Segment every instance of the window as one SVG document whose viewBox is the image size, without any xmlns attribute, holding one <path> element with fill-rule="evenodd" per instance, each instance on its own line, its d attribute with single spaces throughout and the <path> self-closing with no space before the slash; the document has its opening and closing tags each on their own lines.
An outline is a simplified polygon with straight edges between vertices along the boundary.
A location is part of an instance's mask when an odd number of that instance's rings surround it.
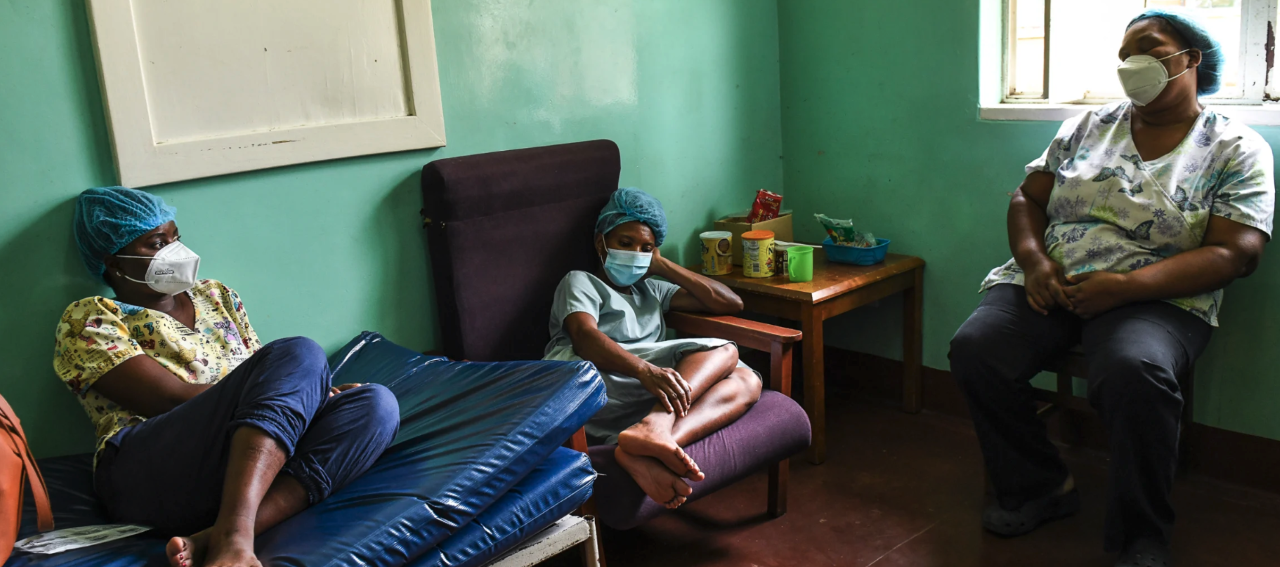
<svg viewBox="0 0 1280 567">
<path fill-rule="evenodd" d="M 1277 19 L 1277 0 L 1005 0 L 1004 67 L 1001 102 L 1005 104 L 1098 104 L 1125 98 L 1114 69 L 1118 64 L 1117 51 L 1126 26 L 1133 17 L 1148 8 L 1173 8 L 1188 12 L 1197 17 L 1221 43 L 1226 56 L 1222 90 L 1204 101 L 1211 104 L 1259 105 L 1267 101 L 1280 100 L 1280 85 L 1268 81 L 1272 66 L 1268 59 L 1269 47 L 1274 46 L 1274 25 Z"/>
</svg>

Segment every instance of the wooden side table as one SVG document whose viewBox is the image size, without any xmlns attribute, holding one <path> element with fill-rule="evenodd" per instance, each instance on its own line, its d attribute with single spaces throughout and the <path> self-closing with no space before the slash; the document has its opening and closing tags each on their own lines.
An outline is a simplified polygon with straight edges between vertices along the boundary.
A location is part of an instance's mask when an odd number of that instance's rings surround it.
<svg viewBox="0 0 1280 567">
<path fill-rule="evenodd" d="M 820 465 L 826 458 L 823 337 L 823 321 L 899 292 L 904 292 L 903 311 L 903 411 L 915 413 L 921 410 L 922 301 L 924 261 L 917 257 L 889 254 L 884 262 L 869 267 L 828 262 L 822 247 L 814 251 L 814 277 L 811 282 L 791 283 L 785 274 L 767 278 L 747 278 L 737 265 L 729 275 L 710 276 L 726 284 L 742 297 L 747 311 L 797 321 L 801 324 L 804 380 L 804 406 L 811 420 L 813 441 L 808 454 L 810 462 Z"/>
</svg>

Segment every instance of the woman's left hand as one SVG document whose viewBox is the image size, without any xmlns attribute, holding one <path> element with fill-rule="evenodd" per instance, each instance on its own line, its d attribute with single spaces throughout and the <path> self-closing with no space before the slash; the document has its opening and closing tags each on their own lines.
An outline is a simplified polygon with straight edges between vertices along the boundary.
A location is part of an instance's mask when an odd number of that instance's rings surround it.
<svg viewBox="0 0 1280 567">
<path fill-rule="evenodd" d="M 338 394 L 355 388 L 364 385 L 359 383 L 349 383 L 341 385 L 337 386 L 330 387 L 329 397 L 331 397 Z"/>
<path fill-rule="evenodd" d="M 1084 319 L 1091 319 L 1132 301 L 1129 296 L 1130 289 L 1126 275 L 1100 271 L 1094 271 L 1067 277 L 1071 285 L 1064 289 L 1073 307 L 1072 312 Z"/>
</svg>

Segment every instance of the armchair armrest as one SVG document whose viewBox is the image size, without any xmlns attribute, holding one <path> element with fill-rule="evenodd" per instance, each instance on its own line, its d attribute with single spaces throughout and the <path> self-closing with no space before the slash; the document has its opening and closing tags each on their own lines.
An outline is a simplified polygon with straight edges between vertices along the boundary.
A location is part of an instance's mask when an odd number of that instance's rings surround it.
<svg viewBox="0 0 1280 567">
<path fill-rule="evenodd" d="M 694 336 L 718 338 L 733 341 L 742 346 L 766 352 L 770 352 L 774 344 L 790 344 L 800 341 L 802 337 L 801 331 L 754 321 L 732 316 L 712 316 L 680 312 L 668 312 L 665 317 L 668 327 L 679 332 Z"/>
<path fill-rule="evenodd" d="M 770 368 L 768 378 L 768 387 L 787 396 L 791 395 L 792 346 L 803 338 L 801 331 L 730 316 L 712 316 L 678 312 L 670 312 L 664 317 L 668 327 L 687 335 L 718 338 L 732 341 L 741 346 L 770 353 Z"/>
</svg>

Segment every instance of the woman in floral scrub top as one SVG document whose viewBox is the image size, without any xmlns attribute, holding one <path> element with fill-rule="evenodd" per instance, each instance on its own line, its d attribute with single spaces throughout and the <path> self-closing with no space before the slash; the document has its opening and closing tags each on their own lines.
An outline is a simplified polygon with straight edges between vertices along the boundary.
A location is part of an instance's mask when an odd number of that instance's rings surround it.
<svg viewBox="0 0 1280 567">
<path fill-rule="evenodd" d="M 1046 213 L 1049 223 L 1043 239 L 1048 258 L 1062 266 L 1066 277 L 1096 272 L 1129 273 L 1203 246 L 1213 217 L 1242 224 L 1270 235 L 1275 197 L 1272 180 L 1273 158 L 1269 145 L 1250 128 L 1208 109 L 1201 112 L 1189 135 L 1167 154 L 1145 162 L 1133 142 L 1131 125 L 1134 105 L 1123 101 L 1066 121 L 1046 153 L 1026 167 L 1028 175 L 1040 172 L 1054 176 Z M 1216 327 L 1223 291 L 1217 289 L 1184 297 L 1158 298 L 1184 309 Z M 1015 258 L 993 271 L 983 283 L 982 292 L 1001 284 L 1025 285 L 1025 275 Z"/>
<path fill-rule="evenodd" d="M 190 329 L 165 313 L 98 296 L 75 301 L 65 311 L 58 325 L 53 366 L 66 385 L 77 397 L 95 425 L 98 452 L 124 427 L 144 421 L 141 416 L 112 401 L 92 387 L 97 379 L 121 363 L 137 355 L 145 355 L 186 383 L 200 385 L 214 384 L 263 346 L 249 322 L 243 303 L 235 291 L 215 280 L 202 280 L 185 293 L 201 316 L 194 319 L 195 329 Z"/>
<path fill-rule="evenodd" d="M 1247 126 L 1201 106 L 1197 96 L 1216 92 L 1222 53 L 1201 27 L 1184 17 L 1152 10 L 1131 22 L 1118 55 L 1127 67 L 1144 67 L 1170 78 L 1152 99 L 1126 82 L 1132 100 L 1112 104 L 1065 122 L 1043 155 L 1028 166 L 1026 179 L 1013 196 L 1007 218 L 1013 259 L 992 271 L 982 284 L 984 300 L 952 340 L 952 372 L 967 397 L 997 499 L 983 513 L 983 527 L 1002 536 L 1020 536 L 1046 522 L 1072 515 L 1080 508 L 1072 478 L 1035 413 L 1029 382 L 1049 361 L 1081 343 L 1088 361 L 1088 397 L 1109 430 L 1111 465 L 1105 548 L 1121 553 L 1118 565 L 1167 565 L 1174 511 L 1169 497 L 1176 465 L 1182 398 L 1178 381 L 1203 351 L 1218 320 L 1225 286 L 1254 272 L 1271 233 L 1274 207 L 1273 154 L 1267 143 Z"/>
<path fill-rule="evenodd" d="M 166 549 L 172 567 L 259 567 L 253 551 L 255 536 L 325 498 L 365 472 L 390 444 L 399 428 L 399 411 L 394 395 L 380 384 L 331 386 L 325 353 L 313 340 L 297 337 L 260 343 L 238 293 L 216 280 L 197 280 L 198 258 L 181 244 L 173 208 L 154 195 L 121 187 L 85 190 L 77 201 L 74 230 L 82 258 L 91 275 L 114 290 L 114 297 L 92 296 L 68 305 L 55 330 L 53 366 L 58 375 L 83 405 L 98 434 L 94 475 L 95 493 L 114 521 L 150 526 L 172 537 Z"/>
</svg>

